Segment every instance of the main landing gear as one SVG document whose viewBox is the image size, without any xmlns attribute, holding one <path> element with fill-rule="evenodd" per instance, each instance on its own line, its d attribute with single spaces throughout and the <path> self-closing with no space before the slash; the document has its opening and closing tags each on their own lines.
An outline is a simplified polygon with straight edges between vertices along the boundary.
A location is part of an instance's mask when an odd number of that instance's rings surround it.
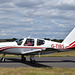
<svg viewBox="0 0 75 75">
<path fill-rule="evenodd" d="M 34 56 L 35 55 L 30 55 L 30 62 L 33 64 L 37 63 L 36 62 Z"/>
<path fill-rule="evenodd" d="M 23 56 L 25 55 L 21 55 L 21 60 L 23 63 L 26 62 L 26 58 Z"/>
<path fill-rule="evenodd" d="M 35 55 L 30 55 L 30 61 L 32 64 L 36 63 L 34 56 Z M 21 59 L 22 63 L 25 63 L 26 61 L 26 57 L 25 59 L 24 55 L 21 55 Z"/>
<path fill-rule="evenodd" d="M 0 60 L 1 62 L 5 62 L 5 54 L 3 54 L 2 58 Z"/>
<path fill-rule="evenodd" d="M 36 63 L 34 56 L 35 55 L 30 55 L 30 61 L 32 64 Z M 21 60 L 23 63 L 26 62 L 26 57 L 25 59 L 24 55 L 21 55 Z M 2 58 L 0 60 L 1 62 L 5 62 L 5 54 L 3 54 Z"/>
</svg>

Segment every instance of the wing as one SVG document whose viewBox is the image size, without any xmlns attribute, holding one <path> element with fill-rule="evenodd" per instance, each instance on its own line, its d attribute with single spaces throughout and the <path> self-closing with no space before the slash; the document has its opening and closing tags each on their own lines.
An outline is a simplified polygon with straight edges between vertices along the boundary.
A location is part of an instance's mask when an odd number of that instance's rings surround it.
<svg viewBox="0 0 75 75">
<path fill-rule="evenodd" d="M 39 49 L 41 48 L 38 49 L 34 48 L 36 49 L 30 48 L 25 48 L 13 47 L 3 47 L 2 49 L 1 47 L 0 53 L 11 54 L 17 54 L 22 55 L 20 54 L 28 55 L 32 55 L 30 54 L 37 55 L 40 53 L 40 55 L 46 54 L 50 54 L 55 52 L 59 52 L 59 50 L 58 49 L 50 48 L 45 48 Z"/>
<path fill-rule="evenodd" d="M 31 55 L 29 54 L 38 55 L 40 52 L 40 55 L 46 54 L 50 54 L 56 52 L 61 52 L 57 49 L 50 48 L 47 48 L 43 49 L 34 49 L 30 51 L 23 52 L 24 55 Z"/>
</svg>

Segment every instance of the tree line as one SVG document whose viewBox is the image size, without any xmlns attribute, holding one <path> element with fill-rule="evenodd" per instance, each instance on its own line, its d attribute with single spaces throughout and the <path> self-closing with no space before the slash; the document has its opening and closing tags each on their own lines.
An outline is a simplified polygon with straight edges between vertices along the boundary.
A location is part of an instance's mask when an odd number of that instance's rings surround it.
<svg viewBox="0 0 75 75">
<path fill-rule="evenodd" d="M 17 38 L 13 38 L 11 39 L 0 39 L 0 42 L 12 42 L 16 40 L 17 40 Z M 64 40 L 62 39 L 52 39 L 52 40 L 49 38 L 44 38 L 45 40 L 49 40 L 57 42 L 61 42 L 60 43 Z"/>
<path fill-rule="evenodd" d="M 17 38 L 13 38 L 11 39 L 0 39 L 0 42 L 12 42 L 16 40 L 17 40 Z"/>
<path fill-rule="evenodd" d="M 50 40 L 56 42 L 60 42 L 60 43 L 64 40 L 62 39 L 55 39 L 43 38 L 46 40 Z"/>
</svg>

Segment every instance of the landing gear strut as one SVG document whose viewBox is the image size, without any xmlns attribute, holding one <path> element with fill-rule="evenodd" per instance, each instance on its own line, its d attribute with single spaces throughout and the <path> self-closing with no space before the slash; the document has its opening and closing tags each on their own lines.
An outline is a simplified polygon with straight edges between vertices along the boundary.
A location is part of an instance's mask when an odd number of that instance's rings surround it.
<svg viewBox="0 0 75 75">
<path fill-rule="evenodd" d="M 21 60 L 23 63 L 26 62 L 26 58 L 23 56 L 25 55 L 21 55 Z"/>
<path fill-rule="evenodd" d="M 1 62 L 5 62 L 5 54 L 3 54 L 2 58 L 0 60 Z"/>
<path fill-rule="evenodd" d="M 36 63 L 34 56 L 35 55 L 30 55 L 30 62 L 34 64 L 35 63 Z"/>
</svg>

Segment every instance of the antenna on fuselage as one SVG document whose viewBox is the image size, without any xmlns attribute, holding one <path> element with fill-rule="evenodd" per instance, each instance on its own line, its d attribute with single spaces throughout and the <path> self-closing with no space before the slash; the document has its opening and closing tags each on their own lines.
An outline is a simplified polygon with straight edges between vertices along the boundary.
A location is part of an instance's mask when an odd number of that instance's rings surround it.
<svg viewBox="0 0 75 75">
<path fill-rule="evenodd" d="M 32 34 L 32 33 L 27 37 L 30 38 Z"/>
</svg>

